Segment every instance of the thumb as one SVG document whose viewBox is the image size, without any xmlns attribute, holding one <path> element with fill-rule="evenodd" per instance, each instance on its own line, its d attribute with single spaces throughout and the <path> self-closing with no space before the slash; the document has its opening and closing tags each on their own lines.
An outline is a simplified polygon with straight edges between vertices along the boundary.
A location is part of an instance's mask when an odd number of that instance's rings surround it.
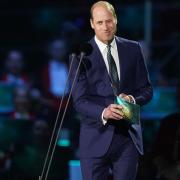
<svg viewBox="0 0 180 180">
<path fill-rule="evenodd" d="M 123 97 L 128 96 L 126 94 L 122 93 L 118 96 L 121 98 L 125 98 Z"/>
</svg>

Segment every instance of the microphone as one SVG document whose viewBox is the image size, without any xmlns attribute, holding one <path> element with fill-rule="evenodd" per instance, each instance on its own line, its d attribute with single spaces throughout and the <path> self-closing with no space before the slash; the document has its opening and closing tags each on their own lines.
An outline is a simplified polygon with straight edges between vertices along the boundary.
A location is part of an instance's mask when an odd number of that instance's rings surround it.
<svg viewBox="0 0 180 180">
<path fill-rule="evenodd" d="M 88 60 L 83 57 L 90 55 L 92 53 L 93 49 L 92 45 L 91 44 L 86 42 L 87 43 L 85 43 L 81 45 L 80 46 L 80 54 L 78 59 L 79 63 L 77 65 L 77 72 L 79 72 L 86 71 L 86 67 L 88 62 Z"/>
<path fill-rule="evenodd" d="M 66 114 L 67 108 L 69 104 L 70 99 L 76 79 L 77 78 L 81 63 L 82 63 L 82 58 L 83 60 L 84 56 L 87 56 L 91 54 L 93 49 L 91 45 L 88 43 L 86 43 L 81 46 L 80 47 L 76 45 L 72 46 L 71 49 L 71 61 L 67 79 L 66 82 L 65 89 L 61 100 L 60 103 L 53 130 L 51 137 L 50 143 L 48 149 L 48 151 L 46 155 L 41 176 L 39 176 L 39 180 L 42 180 L 43 177 L 45 177 L 45 180 L 47 179 L 53 156 L 60 132 L 61 131 L 64 120 Z M 59 125 L 57 134 L 55 137 L 55 131 L 57 127 L 57 123 L 59 118 L 62 107 L 62 103 L 65 96 L 65 93 L 68 86 L 68 82 L 70 77 L 70 74 L 72 67 L 73 62 L 75 58 L 80 52 L 80 57 L 78 65 L 74 76 L 70 90 L 62 117 L 61 118 L 60 125 Z M 53 140 L 55 140 L 54 144 L 53 145 Z M 49 163 L 48 161 L 49 159 Z"/>
<path fill-rule="evenodd" d="M 69 61 L 71 65 L 72 61 L 74 61 L 75 57 L 78 56 L 76 59 L 76 63 L 73 66 L 75 65 L 77 70 L 78 65 L 79 67 L 80 65 L 79 69 L 80 68 L 78 71 L 81 69 L 83 68 L 81 67 L 85 67 L 87 66 L 85 65 L 89 63 L 88 62 L 86 58 L 86 63 L 85 62 L 83 58 L 86 56 L 90 55 L 92 53 L 93 49 L 92 45 L 91 44 L 86 42 L 87 43 L 79 44 L 75 44 L 71 46 L 70 51 L 70 57 Z M 85 66 L 81 66 L 82 63 Z M 70 72 L 71 67 L 69 70 Z"/>
<path fill-rule="evenodd" d="M 89 43 L 85 43 L 81 45 L 80 48 L 80 55 L 83 56 L 81 55 L 86 56 L 87 56 L 91 54 L 93 50 L 93 48 L 91 44 Z"/>
<path fill-rule="evenodd" d="M 74 44 L 70 47 L 69 54 L 71 55 L 75 55 L 73 54 L 78 55 L 84 54 L 83 55 L 83 56 L 87 56 L 91 54 L 93 49 L 92 45 L 88 43 L 83 43 L 85 44 Z"/>
<path fill-rule="evenodd" d="M 59 117 L 62 110 L 62 107 L 63 101 L 66 95 L 67 90 L 68 92 L 69 84 L 70 74 L 75 57 L 79 54 L 79 48 L 77 45 L 73 45 L 70 49 L 69 53 L 70 65 L 67 77 L 65 84 L 65 88 L 62 96 L 60 102 L 54 125 L 53 131 L 51 137 L 48 149 L 43 166 L 42 172 L 40 176 L 39 175 L 39 180 L 47 180 L 47 179 L 49 172 L 49 171 L 52 161 L 55 150 L 56 145 L 58 140 L 59 135 L 61 131 L 64 120 L 66 114 L 67 108 L 69 104 L 71 93 L 71 92 L 69 94 L 67 98 L 67 101 L 65 105 L 65 110 L 64 108 L 63 114 L 61 118 L 59 128 L 57 122 L 58 124 Z M 57 127 L 58 127 L 58 130 L 57 134 L 55 134 Z M 69 90 L 72 91 L 71 89 Z M 55 139 L 55 143 L 54 141 Z"/>
<path fill-rule="evenodd" d="M 69 54 L 72 55 L 76 55 L 80 54 L 80 45 L 78 44 L 74 44 L 70 47 Z"/>
</svg>

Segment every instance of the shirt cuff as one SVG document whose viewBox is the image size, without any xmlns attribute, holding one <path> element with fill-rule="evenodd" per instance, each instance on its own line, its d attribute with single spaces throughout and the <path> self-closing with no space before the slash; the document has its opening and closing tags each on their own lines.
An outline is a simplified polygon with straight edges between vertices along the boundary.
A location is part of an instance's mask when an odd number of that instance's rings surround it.
<svg viewBox="0 0 180 180">
<path fill-rule="evenodd" d="M 103 125 L 106 125 L 107 121 L 108 120 L 105 120 L 103 116 L 105 109 L 104 109 L 102 113 L 101 118 Z"/>
<path fill-rule="evenodd" d="M 130 98 L 132 103 L 135 104 L 136 104 L 136 100 L 135 99 L 132 95 L 128 95 Z"/>
</svg>

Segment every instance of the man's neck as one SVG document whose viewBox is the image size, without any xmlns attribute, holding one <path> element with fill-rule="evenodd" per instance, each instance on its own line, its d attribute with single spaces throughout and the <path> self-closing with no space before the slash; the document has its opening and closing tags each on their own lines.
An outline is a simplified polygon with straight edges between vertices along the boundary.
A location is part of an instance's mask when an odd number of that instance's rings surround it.
<svg viewBox="0 0 180 180">
<path fill-rule="evenodd" d="M 107 45 L 111 44 L 115 37 L 112 37 L 114 38 L 106 42 L 104 42 L 100 40 L 99 39 L 95 34 L 96 41 L 97 40 L 102 43 Z"/>
</svg>

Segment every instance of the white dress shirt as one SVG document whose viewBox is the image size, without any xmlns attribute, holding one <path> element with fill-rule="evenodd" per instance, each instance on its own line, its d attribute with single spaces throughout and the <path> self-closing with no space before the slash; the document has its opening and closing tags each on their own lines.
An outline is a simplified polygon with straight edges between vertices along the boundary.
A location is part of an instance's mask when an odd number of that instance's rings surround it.
<svg viewBox="0 0 180 180">
<path fill-rule="evenodd" d="M 116 43 L 115 38 L 114 38 L 110 45 L 111 45 L 111 53 L 113 57 L 117 68 L 119 80 L 120 80 L 120 65 L 118 53 L 117 47 Z M 95 41 L 99 48 L 104 60 L 106 67 L 108 71 L 109 74 L 109 66 L 107 58 L 107 44 L 105 44 L 99 40 L 98 40 L 96 36 L 95 37 Z"/>
<path fill-rule="evenodd" d="M 120 80 L 120 64 L 118 52 L 117 45 L 115 39 L 116 38 L 114 38 L 110 45 L 111 45 L 111 53 L 113 57 L 117 68 L 119 80 Z M 104 60 L 106 67 L 108 71 L 109 74 L 109 66 L 107 58 L 107 44 L 104 43 L 99 40 L 98 39 L 95 35 L 95 39 L 94 37 L 96 43 L 99 48 Z M 103 114 L 105 110 L 105 108 L 102 113 L 102 121 L 104 125 L 108 122 L 103 118 Z M 132 98 L 133 102 L 134 104 L 135 102 L 135 100 L 133 96 L 129 95 L 127 96 L 130 96 Z"/>
</svg>

